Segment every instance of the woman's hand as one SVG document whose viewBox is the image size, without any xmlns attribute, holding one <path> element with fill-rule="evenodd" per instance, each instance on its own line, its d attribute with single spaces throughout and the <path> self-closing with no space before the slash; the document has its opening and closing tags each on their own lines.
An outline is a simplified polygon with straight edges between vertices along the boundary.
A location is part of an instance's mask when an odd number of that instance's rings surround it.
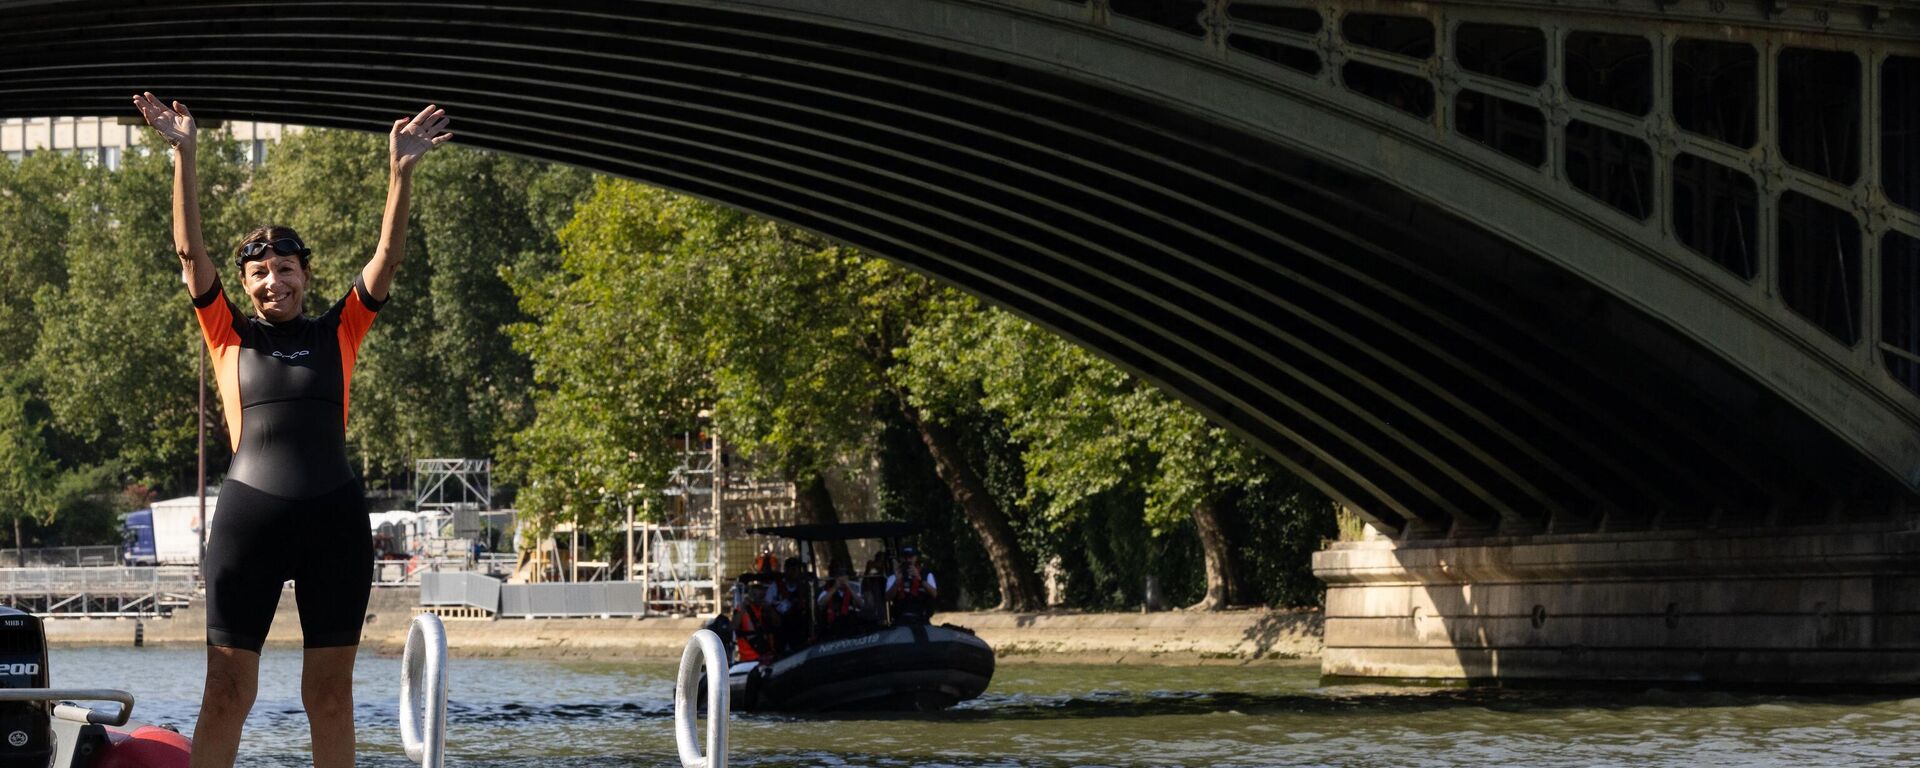
<svg viewBox="0 0 1920 768">
<path fill-rule="evenodd" d="M 445 131 L 449 121 L 444 110 L 433 105 L 429 105 L 413 117 L 396 120 L 390 134 L 390 169 L 395 174 L 409 174 L 413 167 L 426 152 L 452 138 L 452 133 Z"/>
<path fill-rule="evenodd" d="M 172 102 L 171 109 L 149 92 L 133 96 L 134 104 L 149 125 L 156 129 L 172 147 L 186 151 L 194 150 L 196 141 L 196 122 L 185 105 L 177 101 Z"/>
</svg>

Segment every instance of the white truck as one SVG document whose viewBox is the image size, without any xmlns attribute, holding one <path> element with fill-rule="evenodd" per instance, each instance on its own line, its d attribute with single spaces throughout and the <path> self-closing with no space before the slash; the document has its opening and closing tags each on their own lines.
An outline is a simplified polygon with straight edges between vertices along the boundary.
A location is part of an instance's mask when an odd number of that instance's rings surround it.
<svg viewBox="0 0 1920 768">
<path fill-rule="evenodd" d="M 200 562 L 202 524 L 198 497 L 189 496 L 154 502 L 151 506 L 154 550 L 157 563 L 163 565 L 192 565 Z M 208 523 L 214 514 L 216 497 L 209 495 L 206 500 L 206 514 Z"/>
</svg>

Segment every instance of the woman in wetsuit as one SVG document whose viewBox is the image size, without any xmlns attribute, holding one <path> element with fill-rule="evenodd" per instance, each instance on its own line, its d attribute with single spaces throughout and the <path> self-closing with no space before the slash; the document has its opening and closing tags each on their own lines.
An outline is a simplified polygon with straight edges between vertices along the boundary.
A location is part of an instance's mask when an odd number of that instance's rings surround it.
<svg viewBox="0 0 1920 768">
<path fill-rule="evenodd" d="M 257 692 L 259 657 L 285 580 L 294 580 L 304 644 L 302 695 L 310 723 L 315 768 L 350 768 L 354 762 L 352 672 L 371 584 L 371 554 L 363 489 L 347 463 L 344 441 L 351 375 L 361 342 L 387 295 L 404 254 L 412 170 L 424 153 L 449 139 L 446 114 L 433 106 L 393 123 L 390 134 L 390 179 L 380 242 L 348 293 L 319 318 L 304 315 L 311 252 L 290 228 L 266 226 L 247 235 L 235 251 L 239 284 L 254 313 L 243 317 L 225 294 L 202 239 L 197 198 L 195 120 L 186 107 L 143 93 L 132 100 L 175 151 L 173 236 L 186 284 L 214 364 L 234 456 L 217 502 L 203 567 L 207 585 L 208 668 L 191 763 L 194 768 L 233 766 L 244 721 Z"/>
</svg>

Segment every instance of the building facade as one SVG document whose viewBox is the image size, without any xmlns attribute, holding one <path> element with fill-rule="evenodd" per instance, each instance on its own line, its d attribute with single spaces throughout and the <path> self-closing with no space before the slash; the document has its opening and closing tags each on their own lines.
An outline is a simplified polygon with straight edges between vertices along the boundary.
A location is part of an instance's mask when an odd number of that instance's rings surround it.
<svg viewBox="0 0 1920 768">
<path fill-rule="evenodd" d="M 125 151 L 140 151 L 153 141 L 152 132 L 135 117 L 127 119 L 92 117 L 34 117 L 0 119 L 0 151 L 11 161 L 18 161 L 35 152 L 48 151 L 79 154 L 91 164 L 117 169 Z M 245 148 L 248 161 L 257 164 L 265 162 L 272 144 L 285 135 L 299 131 L 300 127 L 249 121 L 205 121 L 208 129 L 229 131 Z"/>
</svg>

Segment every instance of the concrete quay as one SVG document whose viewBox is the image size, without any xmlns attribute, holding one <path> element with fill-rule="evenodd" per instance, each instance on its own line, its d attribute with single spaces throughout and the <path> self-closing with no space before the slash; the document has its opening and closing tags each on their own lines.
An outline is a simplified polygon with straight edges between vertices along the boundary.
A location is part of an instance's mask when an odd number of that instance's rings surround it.
<svg viewBox="0 0 1920 768">
<path fill-rule="evenodd" d="M 1001 663 L 1142 663 L 1181 664 L 1309 663 L 1320 655 L 1321 615 L 1316 611 L 1248 610 L 1213 612 L 1109 613 L 942 613 L 935 620 L 971 628 L 993 646 Z M 703 619 L 651 617 L 643 619 L 444 619 L 451 654 L 467 658 L 502 657 L 579 658 L 613 660 L 678 658 L 691 634 L 705 623 Z M 374 653 L 399 654 L 413 616 L 419 612 L 417 589 L 375 589 L 363 635 L 363 649 Z M 137 622 L 128 618 L 61 619 L 44 623 L 53 647 L 131 645 Z M 195 647 L 204 643 L 204 615 L 198 603 L 167 618 L 139 621 L 146 644 Z M 283 596 L 269 640 L 269 650 L 299 646 L 298 608 L 289 588 Z"/>
</svg>

